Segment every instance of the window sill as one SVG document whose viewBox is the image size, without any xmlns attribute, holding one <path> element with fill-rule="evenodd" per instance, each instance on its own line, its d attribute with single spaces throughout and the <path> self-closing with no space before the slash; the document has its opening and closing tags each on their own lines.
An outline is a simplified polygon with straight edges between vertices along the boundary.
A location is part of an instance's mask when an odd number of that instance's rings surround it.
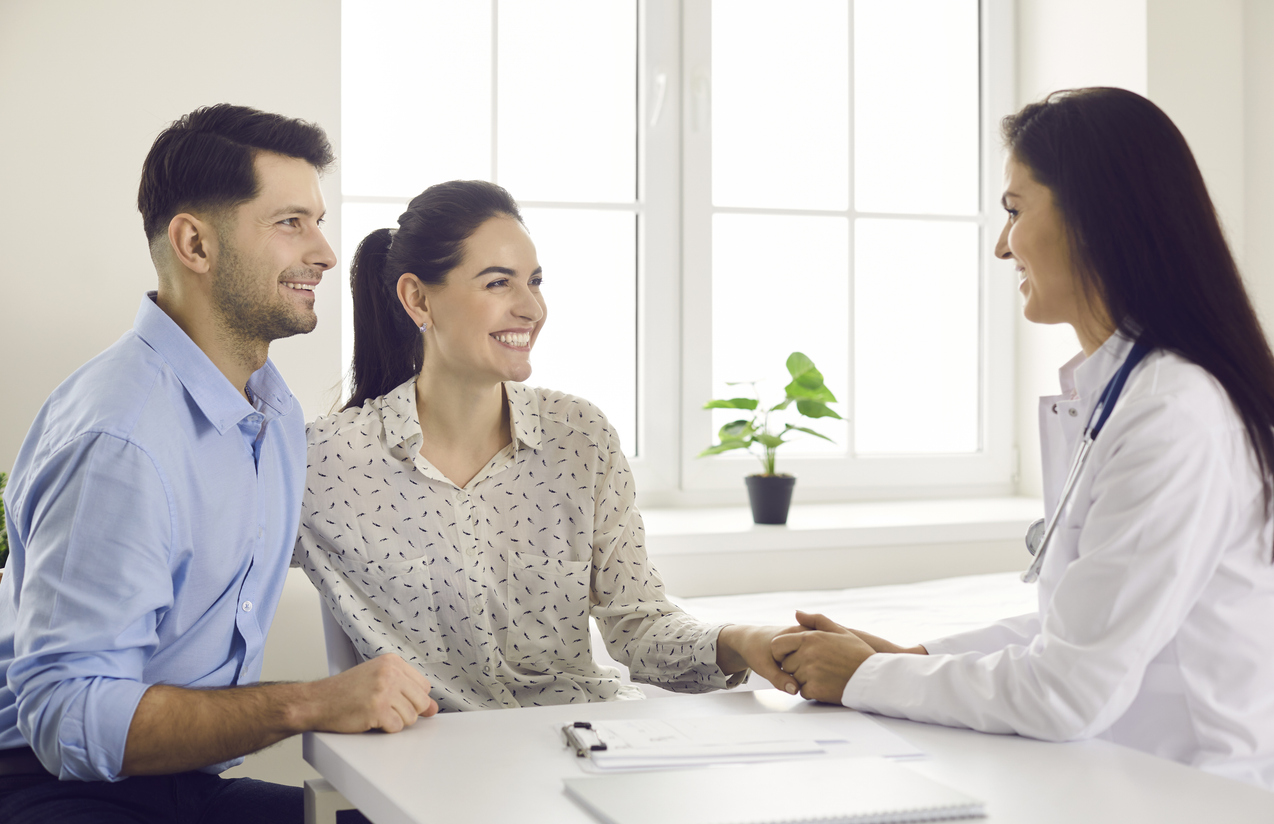
<svg viewBox="0 0 1274 824">
<path fill-rule="evenodd" d="M 684 596 L 784 590 L 811 590 L 900 583 L 1021 568 L 1028 559 L 1022 540 L 1028 524 L 1043 514 L 1042 500 L 1009 497 L 972 499 L 793 505 L 787 526 L 754 525 L 747 507 L 643 510 L 647 550 L 673 594 Z"/>
<path fill-rule="evenodd" d="M 978 542 L 1021 539 L 1028 525 L 1043 514 L 1043 503 L 1037 499 L 1012 497 L 957 500 L 879 502 L 793 505 L 787 526 L 753 525 L 748 507 L 643 510 L 648 549 L 651 556 L 732 552 Z"/>
</svg>

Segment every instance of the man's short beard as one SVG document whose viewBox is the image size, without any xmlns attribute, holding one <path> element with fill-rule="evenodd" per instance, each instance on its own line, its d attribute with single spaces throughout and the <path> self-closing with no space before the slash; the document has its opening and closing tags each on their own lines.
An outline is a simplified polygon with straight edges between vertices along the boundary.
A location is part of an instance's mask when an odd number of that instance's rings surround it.
<svg viewBox="0 0 1274 824">
<path fill-rule="evenodd" d="M 303 314 L 290 306 L 278 295 L 277 286 L 263 297 L 259 292 L 261 288 L 259 275 L 248 270 L 237 250 L 227 239 L 228 233 L 223 232 L 217 274 L 212 283 L 213 308 L 227 334 L 238 342 L 250 345 L 256 342 L 266 343 L 278 339 L 312 331 L 318 322 L 315 316 Z"/>
</svg>

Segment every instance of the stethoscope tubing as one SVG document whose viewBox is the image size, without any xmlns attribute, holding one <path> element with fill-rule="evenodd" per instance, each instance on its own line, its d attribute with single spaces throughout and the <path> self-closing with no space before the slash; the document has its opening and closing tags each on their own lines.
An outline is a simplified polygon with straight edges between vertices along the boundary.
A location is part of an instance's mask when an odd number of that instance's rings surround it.
<svg viewBox="0 0 1274 824">
<path fill-rule="evenodd" d="M 1124 362 L 1108 383 L 1093 410 L 1086 425 L 1081 442 L 1072 463 L 1060 497 L 1052 516 L 1048 521 L 1032 562 L 1021 575 L 1021 580 L 1026 583 L 1033 583 L 1038 580 L 1050 539 L 1070 498 L 1076 483 L 1085 465 L 1092 446 L 1113 410 L 1128 377 L 1136 366 L 1152 350 L 1140 342 L 1135 342 Z"/>
</svg>

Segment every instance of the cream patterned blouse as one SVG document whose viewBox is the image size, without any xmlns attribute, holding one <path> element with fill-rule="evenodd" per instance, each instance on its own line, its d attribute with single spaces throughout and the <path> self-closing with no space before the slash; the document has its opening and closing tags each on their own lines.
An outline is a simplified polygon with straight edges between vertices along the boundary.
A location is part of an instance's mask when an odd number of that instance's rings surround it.
<svg viewBox="0 0 1274 824">
<path fill-rule="evenodd" d="M 599 409 L 585 400 L 559 392 L 506 383 L 513 439 L 463 488 L 458 488 L 420 454 L 422 435 L 416 411 L 414 379 L 360 407 L 317 420 L 308 427 L 309 464 L 300 530 L 294 554 L 364 658 L 394 651 L 419 668 L 432 682 L 432 694 L 444 711 L 542 705 L 642 697 L 639 689 L 621 682 L 617 669 L 597 665 L 591 651 L 589 617 L 595 618 L 612 658 L 629 665 L 633 680 L 687 693 L 730 687 L 744 681 L 744 672 L 727 678 L 715 664 L 718 627 L 701 624 L 667 600 L 660 577 L 645 555 L 643 522 L 635 504 L 632 477 L 615 432 Z"/>
</svg>

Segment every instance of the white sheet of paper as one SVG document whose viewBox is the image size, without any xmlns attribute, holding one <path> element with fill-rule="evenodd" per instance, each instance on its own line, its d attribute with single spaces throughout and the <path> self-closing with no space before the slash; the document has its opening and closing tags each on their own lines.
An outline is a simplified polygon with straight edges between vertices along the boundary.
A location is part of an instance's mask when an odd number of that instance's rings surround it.
<svg viewBox="0 0 1274 824">
<path fill-rule="evenodd" d="M 582 769 L 591 772 L 781 760 L 826 755 L 841 757 L 881 756 L 895 758 L 920 757 L 923 753 L 900 737 L 860 713 L 849 711 L 841 713 L 798 714 L 776 713 L 655 720 L 651 719 L 596 722 L 592 726 L 608 748 L 580 761 Z"/>
</svg>

